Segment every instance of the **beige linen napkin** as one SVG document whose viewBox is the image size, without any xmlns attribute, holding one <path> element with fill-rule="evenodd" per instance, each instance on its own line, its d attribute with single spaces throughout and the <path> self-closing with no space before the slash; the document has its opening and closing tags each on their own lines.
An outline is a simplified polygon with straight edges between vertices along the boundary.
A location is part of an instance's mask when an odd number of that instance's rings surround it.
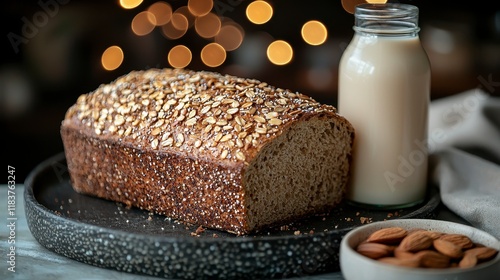
<svg viewBox="0 0 500 280">
<path fill-rule="evenodd" d="M 500 98 L 489 95 L 483 89 L 477 88 L 455 95 L 436 100 L 431 103 L 429 117 L 429 130 L 428 145 L 430 153 L 430 181 L 439 187 L 443 204 L 472 225 L 485 231 L 500 239 Z"/>
</svg>

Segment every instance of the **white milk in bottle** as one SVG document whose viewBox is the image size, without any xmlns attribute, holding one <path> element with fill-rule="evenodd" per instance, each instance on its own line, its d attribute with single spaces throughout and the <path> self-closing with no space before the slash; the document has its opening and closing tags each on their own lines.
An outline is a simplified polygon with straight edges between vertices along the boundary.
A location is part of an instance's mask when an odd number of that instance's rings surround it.
<svg viewBox="0 0 500 280">
<path fill-rule="evenodd" d="M 427 132 L 428 110 L 430 95 L 430 67 L 427 55 L 421 45 L 418 35 L 418 8 L 412 5 L 392 3 L 393 4 L 366 4 L 358 5 L 355 10 L 355 33 L 341 59 L 339 69 L 338 109 L 353 125 L 356 131 L 350 184 L 347 198 L 351 202 L 360 206 L 389 209 L 409 207 L 422 202 L 425 198 L 427 186 Z"/>
</svg>

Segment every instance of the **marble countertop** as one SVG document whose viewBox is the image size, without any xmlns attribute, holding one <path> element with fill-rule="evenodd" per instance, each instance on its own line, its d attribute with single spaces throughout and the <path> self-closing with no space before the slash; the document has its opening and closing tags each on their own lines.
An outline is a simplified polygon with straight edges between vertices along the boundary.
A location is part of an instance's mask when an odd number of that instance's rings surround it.
<svg viewBox="0 0 500 280">
<path fill-rule="evenodd" d="M 14 190 L 15 194 L 15 200 L 13 200 L 6 185 L 0 185 L 0 219 L 2 223 L 0 234 L 0 254 L 1 256 L 0 279 L 49 279 L 53 280 L 64 279 L 120 279 L 124 280 L 139 279 L 158 279 L 153 277 L 138 275 L 101 268 L 82 263 L 65 257 L 48 250 L 36 241 L 29 230 L 25 215 L 23 198 L 24 190 L 24 186 L 17 184 Z M 443 206 L 440 205 L 437 219 L 447 220 L 467 224 L 462 219 L 452 213 Z M 324 279 L 343 279 L 342 274 L 339 272 L 313 276 L 301 279 L 323 280 Z M 15 252 L 15 267 L 9 261 L 9 255 Z M 14 231 L 10 230 L 9 225 L 15 225 Z M 10 246 L 15 246 L 15 251 L 10 250 Z"/>
</svg>

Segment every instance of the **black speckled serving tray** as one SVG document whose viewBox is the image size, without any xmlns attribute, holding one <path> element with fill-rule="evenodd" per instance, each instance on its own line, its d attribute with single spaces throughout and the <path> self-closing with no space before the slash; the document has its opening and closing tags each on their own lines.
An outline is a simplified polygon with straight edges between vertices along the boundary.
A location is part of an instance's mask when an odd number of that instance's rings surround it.
<svg viewBox="0 0 500 280">
<path fill-rule="evenodd" d="M 32 171 L 25 182 L 25 206 L 29 229 L 39 243 L 50 250 L 72 259 L 95 266 L 133 273 L 168 278 L 198 279 L 209 278 L 244 279 L 283 278 L 339 271 L 339 247 L 342 237 L 350 230 L 365 223 L 389 219 L 410 218 L 434 218 L 440 199 L 438 191 L 431 187 L 429 197 L 424 204 L 406 209 L 386 211 L 373 211 L 362 209 L 343 203 L 333 212 L 249 236 L 238 236 L 220 231 L 207 229 L 199 230 L 196 225 L 186 225 L 171 219 L 117 203 L 76 193 L 72 188 L 64 155 L 62 152 L 43 162 Z"/>
</svg>

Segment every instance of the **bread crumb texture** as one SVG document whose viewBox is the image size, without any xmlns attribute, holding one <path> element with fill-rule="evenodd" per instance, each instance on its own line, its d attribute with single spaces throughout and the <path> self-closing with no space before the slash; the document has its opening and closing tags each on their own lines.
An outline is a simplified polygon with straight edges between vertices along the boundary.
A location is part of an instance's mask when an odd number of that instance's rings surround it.
<svg viewBox="0 0 500 280">
<path fill-rule="evenodd" d="M 260 81 L 205 71 L 166 68 L 132 72 L 79 97 L 75 104 L 69 108 L 63 121 L 61 131 L 72 182 L 75 190 L 131 205 L 192 223 L 242 234 L 253 230 L 329 209 L 341 201 L 347 183 L 354 130 L 348 121 L 336 113 L 335 107 L 319 103 L 306 95 L 274 87 Z"/>
</svg>

